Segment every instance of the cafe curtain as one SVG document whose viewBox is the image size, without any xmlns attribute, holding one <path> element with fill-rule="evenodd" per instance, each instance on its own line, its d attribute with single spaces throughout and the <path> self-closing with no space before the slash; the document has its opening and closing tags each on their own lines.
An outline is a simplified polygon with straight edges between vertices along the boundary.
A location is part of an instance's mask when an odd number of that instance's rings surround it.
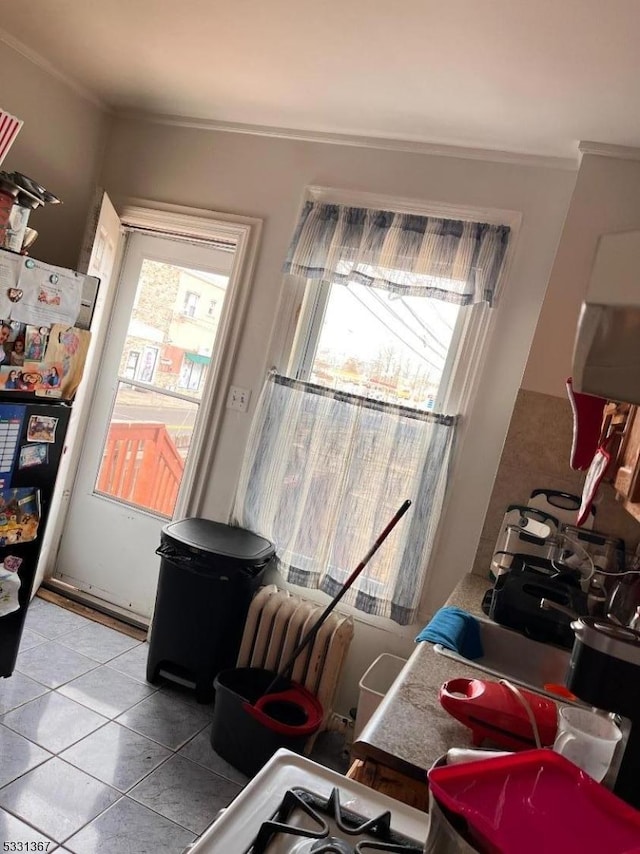
<svg viewBox="0 0 640 854">
<path fill-rule="evenodd" d="M 267 381 L 256 410 L 236 498 L 233 520 L 275 542 L 280 569 L 289 582 L 335 594 L 405 499 L 413 505 L 369 564 L 344 600 L 363 612 L 389 618 L 404 625 L 415 621 L 445 492 L 456 417 L 391 404 L 274 374 Z M 313 282 L 341 286 L 360 284 L 406 296 L 423 296 L 463 305 L 484 302 L 494 304 L 509 236 L 509 227 L 309 201 L 304 206 L 287 255 L 283 272 Z"/>
<path fill-rule="evenodd" d="M 507 226 L 441 218 L 307 201 L 304 207 L 290 246 L 284 270 L 288 274 L 335 284 L 355 283 L 373 286 L 407 296 L 424 296 L 463 305 L 484 301 L 493 304 L 510 231 Z"/>
<path fill-rule="evenodd" d="M 448 464 L 456 418 L 383 403 L 273 374 L 267 380 L 255 414 L 236 499 L 233 521 L 270 539 L 276 544 L 279 567 L 287 581 L 335 595 L 403 501 L 411 498 L 413 505 L 368 565 L 344 601 L 363 612 L 389 618 L 403 625 L 415 622 L 430 551 L 445 491 Z"/>
</svg>

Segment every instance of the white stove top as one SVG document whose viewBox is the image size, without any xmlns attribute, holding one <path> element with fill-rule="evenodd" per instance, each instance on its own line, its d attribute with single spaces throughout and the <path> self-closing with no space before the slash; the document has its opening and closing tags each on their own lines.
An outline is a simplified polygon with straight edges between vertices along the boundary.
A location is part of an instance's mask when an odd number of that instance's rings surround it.
<svg viewBox="0 0 640 854">
<path fill-rule="evenodd" d="M 427 835 L 429 818 L 426 814 L 289 751 L 279 750 L 243 790 L 223 813 L 188 850 L 190 854 L 249 854 L 263 823 L 275 815 L 288 789 L 311 791 L 324 800 L 329 799 L 334 788 L 339 790 L 340 807 L 371 820 L 388 811 L 391 813 L 391 829 L 412 841 L 421 851 Z M 273 854 L 288 852 L 305 853 L 320 843 L 308 838 L 302 839 L 285 834 L 277 834 L 276 838 L 263 850 Z M 306 815 L 303 809 L 294 811 L 289 823 L 317 830 L 317 822 Z M 354 847 L 357 841 L 373 838 L 365 833 L 349 842 Z M 340 835 L 333 822 L 329 822 L 330 827 L 329 836 Z"/>
</svg>

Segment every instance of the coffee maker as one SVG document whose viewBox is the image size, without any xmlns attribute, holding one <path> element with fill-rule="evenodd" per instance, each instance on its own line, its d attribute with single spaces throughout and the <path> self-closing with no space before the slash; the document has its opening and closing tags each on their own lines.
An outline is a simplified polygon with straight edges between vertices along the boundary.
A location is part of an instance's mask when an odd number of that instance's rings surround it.
<svg viewBox="0 0 640 854">
<path fill-rule="evenodd" d="M 581 617 L 571 623 L 575 637 L 566 686 L 579 698 L 590 705 L 622 716 L 630 721 L 631 725 L 614 786 L 614 793 L 633 806 L 640 809 L 640 632 L 602 620 L 588 617 Z"/>
</svg>

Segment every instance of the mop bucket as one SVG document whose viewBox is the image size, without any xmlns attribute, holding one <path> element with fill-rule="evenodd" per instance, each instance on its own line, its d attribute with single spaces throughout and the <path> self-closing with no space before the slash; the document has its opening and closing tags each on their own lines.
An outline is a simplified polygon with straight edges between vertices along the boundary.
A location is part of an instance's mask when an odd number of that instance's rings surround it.
<svg viewBox="0 0 640 854">
<path fill-rule="evenodd" d="M 214 681 L 215 701 L 211 739 L 213 750 L 234 767 L 251 777 L 264 765 L 277 749 L 284 748 L 301 753 L 308 738 L 318 730 L 323 720 L 323 709 L 317 698 L 301 685 L 283 677 L 279 678 L 268 695 L 263 694 L 277 676 L 275 672 L 254 668 L 238 668 L 220 672 Z"/>
</svg>

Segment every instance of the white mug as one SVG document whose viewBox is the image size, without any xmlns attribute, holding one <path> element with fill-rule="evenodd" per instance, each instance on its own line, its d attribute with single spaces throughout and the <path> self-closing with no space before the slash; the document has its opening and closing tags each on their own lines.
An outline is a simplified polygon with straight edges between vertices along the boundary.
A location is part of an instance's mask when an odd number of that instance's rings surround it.
<svg viewBox="0 0 640 854">
<path fill-rule="evenodd" d="M 610 766 L 616 747 L 622 736 L 621 730 L 610 718 L 587 709 L 571 706 L 564 706 L 559 709 L 558 729 L 553 749 L 574 763 L 599 783 L 603 780 Z"/>
</svg>

